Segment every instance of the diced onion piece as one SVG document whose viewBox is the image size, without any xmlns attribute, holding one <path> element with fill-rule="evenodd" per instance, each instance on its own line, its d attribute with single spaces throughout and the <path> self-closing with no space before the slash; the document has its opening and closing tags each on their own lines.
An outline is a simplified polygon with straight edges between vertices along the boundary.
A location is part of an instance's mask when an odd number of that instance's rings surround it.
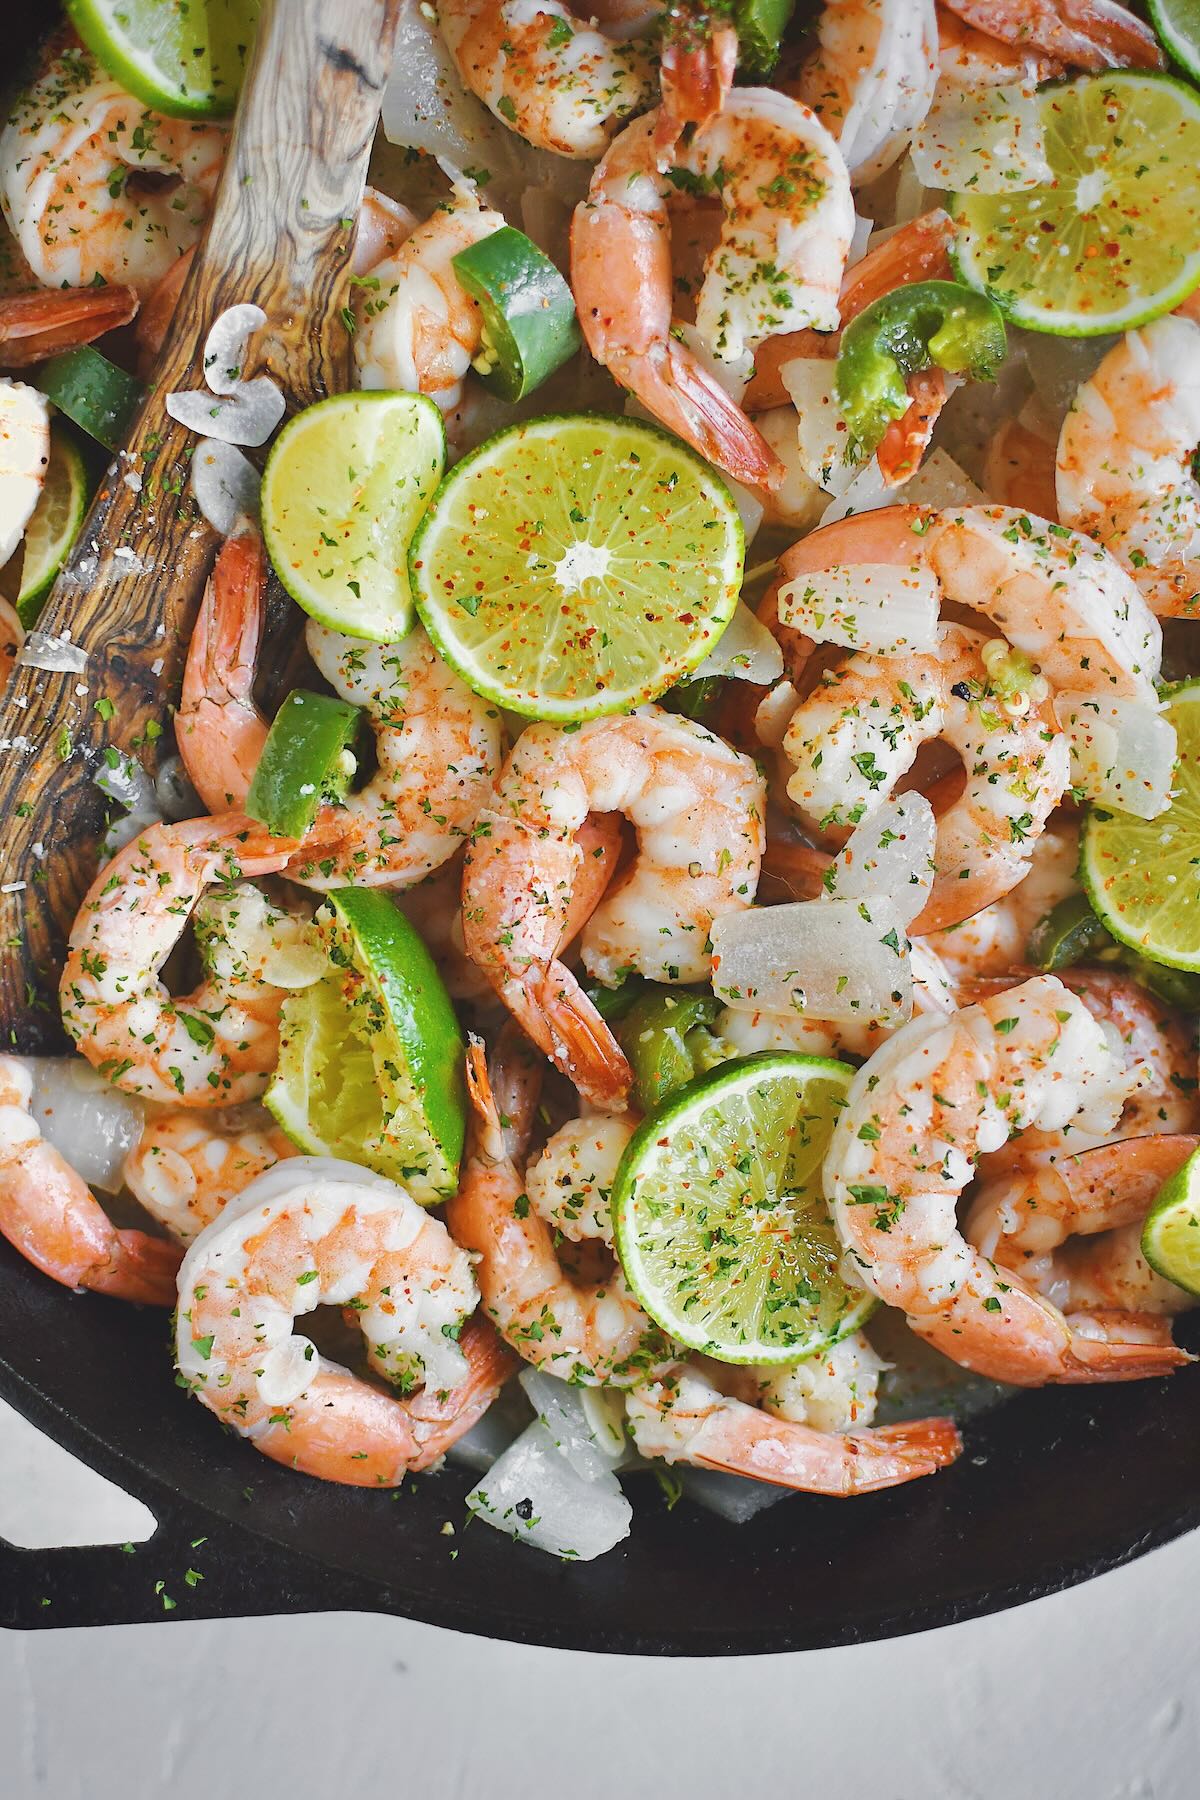
<svg viewBox="0 0 1200 1800">
<path fill-rule="evenodd" d="M 900 1025 L 912 1015 L 913 993 L 908 944 L 896 905 L 887 897 L 853 900 L 828 899 L 760 908 L 725 915 L 712 925 L 714 993 L 733 1010 L 766 1012 L 831 1021 Z"/>
<path fill-rule="evenodd" d="M 123 1160 L 141 1138 L 145 1113 L 142 1102 L 119 1091 L 79 1056 L 62 1057 L 33 1057 L 20 1059 L 33 1079 L 31 1110 L 45 1139 L 54 1146 L 85 1182 L 108 1193 L 117 1193 L 123 1185 Z"/>
<path fill-rule="evenodd" d="M 153 782 L 140 763 L 124 753 L 110 749 L 93 777 L 95 784 L 105 796 L 130 812 L 141 813 L 149 817 L 158 817 L 159 811 Z"/>
<path fill-rule="evenodd" d="M 925 505 L 940 510 L 945 508 L 986 503 L 987 495 L 946 451 L 938 447 L 929 451 L 915 472 L 903 486 L 902 498 L 904 502 Z"/>
<path fill-rule="evenodd" d="M 485 1413 L 447 1452 L 447 1461 L 481 1474 L 488 1470 L 531 1422 L 530 1408 L 519 1385 L 515 1383 L 508 1383 Z"/>
<path fill-rule="evenodd" d="M 803 575 L 779 588 L 778 613 L 781 624 L 796 628 L 820 643 L 830 643 L 892 657 L 936 650 L 941 593 L 935 576 L 915 558 L 909 567 L 865 563 L 841 565 Z"/>
<path fill-rule="evenodd" d="M 827 496 L 803 465 L 800 448 L 798 414 L 792 405 L 783 405 L 757 415 L 753 422 L 783 467 L 783 478 L 771 494 L 771 522 L 804 531 L 814 526 L 826 504 Z"/>
<path fill-rule="evenodd" d="M 1055 179 L 1046 157 L 1045 140 L 1034 82 L 1016 82 L 1002 86 L 971 87 L 942 82 L 911 148 L 912 165 L 918 179 L 928 187 L 944 191 L 964 189 L 975 194 L 1005 194 L 1052 184 Z"/>
<path fill-rule="evenodd" d="M 1125 696 L 1111 699 L 1076 693 L 1060 693 L 1054 697 L 1054 712 L 1071 745 L 1072 781 L 1093 800 L 1147 820 L 1158 816 L 1169 803 L 1177 752 L 1175 728 L 1151 704 Z"/>
<path fill-rule="evenodd" d="M 837 404 L 835 389 L 836 363 L 833 359 L 802 357 L 792 359 L 781 365 L 779 375 L 796 408 L 799 458 L 801 469 L 827 493 L 839 496 L 849 487 L 856 475 L 856 466 L 846 461 L 849 434 Z"/>
<path fill-rule="evenodd" d="M 545 1425 L 538 1419 L 515 1440 L 465 1498 L 469 1509 L 482 1520 L 518 1540 L 558 1556 L 568 1556 L 577 1561 L 590 1561 L 610 1550 L 629 1534 L 632 1509 L 613 1473 L 605 1473 L 590 1481 L 581 1476 L 562 1453 Z"/>
<path fill-rule="evenodd" d="M 286 406 L 282 392 L 272 378 L 264 375 L 240 384 L 234 394 L 217 396 L 205 390 L 178 390 L 167 394 L 164 404 L 169 415 L 190 430 L 225 443 L 255 448 L 266 442 L 283 418 Z"/>
<path fill-rule="evenodd" d="M 901 922 L 907 927 L 923 908 L 933 886 L 936 821 L 930 802 L 920 793 L 912 792 L 887 800 L 855 829 L 826 874 L 826 888 L 831 897 L 848 901 L 869 901 L 880 893 L 889 897 Z"/>
<path fill-rule="evenodd" d="M 731 621 L 717 644 L 696 670 L 692 679 L 720 676 L 744 680 L 764 686 L 777 681 L 783 672 L 783 658 L 781 648 L 772 634 L 747 604 L 739 603 Z"/>
<path fill-rule="evenodd" d="M 226 309 L 214 322 L 206 338 L 203 355 L 203 371 L 206 384 L 214 394 L 226 396 L 236 394 L 242 385 L 246 349 L 251 335 L 267 323 L 267 315 L 257 304 L 242 303 Z"/>
<path fill-rule="evenodd" d="M 44 393 L 26 384 L 0 377 L 0 432 L 4 453 L 0 461 L 0 566 L 7 562 L 19 546 L 43 488 L 50 452 L 50 407 Z"/>
<path fill-rule="evenodd" d="M 777 750 L 781 748 L 793 715 L 801 703 L 801 696 L 792 683 L 786 680 L 778 683 L 761 702 L 755 713 L 755 732 L 759 742 L 765 747 Z"/>
<path fill-rule="evenodd" d="M 892 504 L 897 500 L 899 490 L 886 481 L 875 456 L 857 465 L 857 470 L 849 486 L 831 500 L 822 513 L 819 523 L 825 525 Z"/>
<path fill-rule="evenodd" d="M 451 159 L 463 167 L 484 163 L 493 171 L 507 160 L 505 138 L 514 135 L 489 113 L 481 101 L 466 91 L 431 7 L 423 7 L 418 0 L 403 0 L 398 16 L 392 65 L 382 102 L 381 117 L 384 134 L 392 144 Z"/>
<path fill-rule="evenodd" d="M 241 519 L 258 520 L 261 479 L 258 471 L 233 443 L 206 437 L 195 447 L 191 463 L 191 490 L 201 513 L 217 533 L 224 537 L 233 535 Z"/>
<path fill-rule="evenodd" d="M 19 665 L 49 672 L 83 673 L 88 660 L 86 651 L 71 642 L 65 634 L 60 637 L 34 629 L 29 631 L 16 659 Z"/>
<path fill-rule="evenodd" d="M 622 1426 L 601 1435 L 597 1433 L 584 1401 L 593 1390 L 572 1386 L 539 1370 L 527 1368 L 519 1376 L 520 1383 L 538 1418 L 574 1471 L 589 1483 L 610 1475 L 627 1448 Z"/>
<path fill-rule="evenodd" d="M 874 221 L 861 215 L 856 210 L 854 227 L 846 263 L 847 270 L 853 267 L 866 255 L 874 229 Z"/>
</svg>

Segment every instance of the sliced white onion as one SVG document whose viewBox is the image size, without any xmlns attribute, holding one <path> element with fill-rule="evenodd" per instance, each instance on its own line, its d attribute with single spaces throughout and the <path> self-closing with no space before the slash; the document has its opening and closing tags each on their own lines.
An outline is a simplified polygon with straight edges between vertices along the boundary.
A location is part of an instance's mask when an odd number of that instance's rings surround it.
<svg viewBox="0 0 1200 1800">
<path fill-rule="evenodd" d="M 848 431 L 837 404 L 835 392 L 835 363 L 832 359 L 799 357 L 781 364 L 779 375 L 796 408 L 799 458 L 802 470 L 827 493 L 840 496 L 851 484 L 857 472 L 856 466 L 846 461 Z"/>
<path fill-rule="evenodd" d="M 830 502 L 821 515 L 820 524 L 825 525 L 891 504 L 898 498 L 898 489 L 886 482 L 876 458 L 872 457 L 858 464 L 852 482 Z"/>
<path fill-rule="evenodd" d="M 4 453 L 0 461 L 0 566 L 8 561 L 20 543 L 44 485 L 50 450 L 49 403 L 41 392 L 23 383 L 0 377 L 0 436 Z"/>
<path fill-rule="evenodd" d="M 251 335 L 267 323 L 267 316 L 261 307 L 252 303 L 241 303 L 228 308 L 217 317 L 207 335 L 203 355 L 203 373 L 207 385 L 216 395 L 234 395 L 242 386 L 246 351 Z"/>
<path fill-rule="evenodd" d="M 602 1391 L 572 1386 L 537 1369 L 527 1368 L 520 1374 L 519 1381 L 538 1418 L 575 1472 L 589 1482 L 611 1474 L 627 1450 L 624 1426 L 609 1409 L 609 1417 L 597 1413 L 594 1402 L 589 1410 L 586 1397 L 600 1395 Z"/>
<path fill-rule="evenodd" d="M 779 643 L 746 603 L 739 603 L 729 624 L 718 643 L 696 670 L 691 680 L 719 676 L 744 680 L 764 686 L 777 681 L 783 672 L 783 658 Z"/>
<path fill-rule="evenodd" d="M 907 927 L 924 906 L 933 886 L 936 821 L 930 802 L 920 793 L 912 792 L 887 800 L 855 829 L 825 876 L 828 896 L 848 901 L 870 901 L 875 895 L 888 895 L 901 922 Z"/>
<path fill-rule="evenodd" d="M 195 448 L 191 464 L 191 490 L 202 515 L 219 535 L 226 537 L 233 535 L 241 519 L 258 520 L 261 479 L 258 471 L 233 443 L 206 437 Z"/>
<path fill-rule="evenodd" d="M 848 253 L 846 266 L 848 270 L 861 261 L 866 254 L 871 241 L 874 228 L 874 221 L 861 215 L 856 210 L 854 228 Z"/>
<path fill-rule="evenodd" d="M 19 665 L 50 672 L 83 672 L 88 660 L 86 651 L 71 642 L 65 634 L 59 637 L 32 628 L 27 635 L 16 660 Z"/>
<path fill-rule="evenodd" d="M 792 405 L 783 405 L 756 416 L 754 423 L 762 436 L 782 464 L 784 472 L 781 482 L 771 493 L 771 522 L 804 531 L 815 526 L 828 498 L 803 465 L 800 449 L 798 414 Z"/>
<path fill-rule="evenodd" d="M 607 1552 L 628 1535 L 633 1511 L 611 1471 L 589 1480 L 581 1476 L 561 1452 L 546 1426 L 536 1419 L 509 1447 L 465 1498 L 468 1506 L 479 1518 L 523 1543 L 577 1561 L 589 1561 Z"/>
<path fill-rule="evenodd" d="M 141 1139 L 145 1113 L 141 1102 L 115 1088 L 79 1056 L 59 1058 L 43 1057 L 20 1058 L 33 1079 L 31 1110 L 42 1133 L 86 1183 L 109 1193 L 117 1193 L 123 1185 L 122 1167 L 126 1156 Z"/>
<path fill-rule="evenodd" d="M 829 899 L 752 909 L 720 918 L 712 926 L 714 994 L 733 1010 L 770 1012 L 834 1022 L 901 1024 L 913 1014 L 913 991 L 907 937 L 892 899 L 878 896 L 854 901 Z"/>
<path fill-rule="evenodd" d="M 904 485 L 901 497 L 904 502 L 925 505 L 938 509 L 983 503 L 987 500 L 985 493 L 944 449 L 937 447 L 929 451 L 915 472 Z"/>
<path fill-rule="evenodd" d="M 778 683 L 762 701 L 755 712 L 755 732 L 759 742 L 765 747 L 776 749 L 781 748 L 793 715 L 801 703 L 801 695 L 791 682 L 786 680 Z"/>
<path fill-rule="evenodd" d="M 805 574 L 781 586 L 778 597 L 778 613 L 781 623 L 804 632 L 815 640 L 893 657 L 936 649 L 941 594 L 935 575 L 915 559 L 909 567 L 875 564 L 838 565 Z"/>
<path fill-rule="evenodd" d="M 1071 745 L 1072 781 L 1092 799 L 1145 820 L 1157 817 L 1169 803 L 1177 753 L 1175 729 L 1153 705 L 1133 698 L 1099 699 L 1091 695 L 1060 693 L 1053 700 L 1055 714 Z"/>
<path fill-rule="evenodd" d="M 225 443 L 255 448 L 266 442 L 280 422 L 287 407 L 281 390 L 271 377 L 263 375 L 239 384 L 234 394 L 219 396 L 204 390 L 178 390 L 167 394 L 164 404 L 169 415 L 190 430 Z"/>
<path fill-rule="evenodd" d="M 1055 178 L 1046 157 L 1045 139 L 1034 82 L 1001 86 L 971 87 L 942 82 L 911 147 L 912 167 L 918 179 L 928 187 L 943 191 L 961 190 L 981 194 L 1004 194 L 1049 185 Z"/>
</svg>

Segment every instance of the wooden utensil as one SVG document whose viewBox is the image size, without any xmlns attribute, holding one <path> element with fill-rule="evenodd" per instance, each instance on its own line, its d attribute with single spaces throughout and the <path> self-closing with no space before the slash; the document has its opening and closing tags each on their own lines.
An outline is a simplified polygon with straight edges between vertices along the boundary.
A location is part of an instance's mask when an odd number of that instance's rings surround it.
<svg viewBox="0 0 1200 1800">
<path fill-rule="evenodd" d="M 70 639 L 88 658 L 80 674 L 19 668 L 0 707 L 0 1017 L 5 1046 L 36 1053 L 64 1047 L 56 991 L 65 942 L 82 897 L 96 873 L 104 804 L 93 778 L 110 747 L 138 757 L 153 771 L 161 744 L 173 749 L 171 715 L 196 609 L 216 548 L 216 537 L 187 496 L 189 457 L 198 439 L 165 413 L 168 392 L 202 386 L 201 351 L 208 328 L 225 308 L 256 301 L 269 318 L 254 344 L 255 364 L 278 381 L 292 410 L 348 386 L 349 338 L 339 316 L 347 297 L 348 258 L 390 60 L 397 0 L 266 0 L 212 215 L 164 343 L 151 391 L 120 455 L 110 467 L 39 621 L 39 630 Z"/>
</svg>

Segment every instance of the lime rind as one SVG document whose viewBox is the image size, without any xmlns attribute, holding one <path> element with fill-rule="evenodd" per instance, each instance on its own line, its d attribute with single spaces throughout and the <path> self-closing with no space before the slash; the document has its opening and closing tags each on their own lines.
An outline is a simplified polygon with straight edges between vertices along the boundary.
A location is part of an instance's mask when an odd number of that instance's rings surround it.
<svg viewBox="0 0 1200 1800">
<path fill-rule="evenodd" d="M 1154 1272 L 1191 1294 L 1200 1296 L 1200 1150 L 1196 1150 L 1164 1184 L 1146 1216 L 1141 1236 L 1142 1252 Z"/>
<path fill-rule="evenodd" d="M 87 508 L 88 480 L 84 458 L 71 432 L 57 419 L 51 426 L 50 460 L 43 489 L 26 529 L 15 605 L 21 624 L 28 630 L 35 625 L 49 591 L 78 534 Z"/>
<path fill-rule="evenodd" d="M 1200 7 L 1195 0 L 1149 0 L 1149 13 L 1155 31 L 1164 47 L 1175 62 L 1193 81 L 1200 81 Z M 1181 16 L 1186 18 L 1189 26 L 1186 30 L 1180 23 Z"/>
<path fill-rule="evenodd" d="M 219 118 L 233 112 L 255 30 L 261 0 L 203 0 L 197 5 L 163 4 L 163 0 L 67 0 L 67 12 L 80 37 L 109 73 L 131 94 L 153 110 L 184 119 Z"/>
<path fill-rule="evenodd" d="M 1095 914 L 1113 938 L 1156 963 L 1183 970 L 1200 972 L 1200 682 L 1197 678 L 1164 691 L 1166 720 L 1175 726 L 1179 756 L 1168 809 L 1150 821 L 1094 807 L 1086 818 L 1080 844 L 1080 877 Z"/>
<path fill-rule="evenodd" d="M 957 278 L 992 298 L 1010 321 L 1032 331 L 1080 337 L 1104 335 L 1137 327 L 1177 307 L 1200 282 L 1200 94 L 1167 72 L 1121 69 L 1048 84 L 1040 90 L 1048 158 L 1059 177 L 1057 185 L 994 197 L 955 192 L 946 201 L 958 229 L 950 253 Z M 1081 117 L 1085 103 L 1106 93 L 1150 95 L 1174 103 L 1169 152 L 1151 150 L 1155 135 L 1150 118 L 1137 120 L 1123 142 L 1098 112 L 1090 121 Z M 1104 176 L 1104 167 L 1121 188 L 1120 168 L 1126 169 L 1126 182 L 1154 179 L 1154 190 L 1137 191 L 1107 232 L 1083 224 L 1101 203 L 1085 192 L 1086 184 Z M 1098 305 L 1107 271 L 1109 290 L 1117 286 L 1116 270 L 1130 260 L 1158 285 L 1119 304 Z M 1120 143 L 1125 159 L 1114 178 L 1113 144 Z M 1067 126 L 1073 102 L 1077 103 L 1074 136 Z M 1165 187 L 1163 166 L 1171 170 L 1176 186 Z M 1028 297 L 1039 287 L 1053 302 Z M 1073 143 L 1085 145 L 1082 157 Z"/>
<path fill-rule="evenodd" d="M 861 1326 L 876 1306 L 871 1296 L 846 1284 L 840 1274 L 841 1248 L 824 1196 L 820 1175 L 828 1142 L 855 1071 L 841 1062 L 796 1054 L 768 1052 L 721 1065 L 682 1089 L 641 1124 L 627 1147 L 614 1183 L 612 1201 L 617 1248 L 628 1282 L 647 1314 L 676 1341 L 728 1364 L 792 1363 L 824 1350 Z"/>
<path fill-rule="evenodd" d="M 438 652 L 475 692 L 520 716 L 569 724 L 628 710 L 655 698 L 691 674 L 711 652 L 736 612 L 744 560 L 745 536 L 734 500 L 721 476 L 678 439 L 654 425 L 601 414 L 566 414 L 516 424 L 488 440 L 449 471 L 410 544 L 409 565 L 416 607 Z M 519 471 L 523 463 L 531 471 L 522 488 Z"/>
</svg>

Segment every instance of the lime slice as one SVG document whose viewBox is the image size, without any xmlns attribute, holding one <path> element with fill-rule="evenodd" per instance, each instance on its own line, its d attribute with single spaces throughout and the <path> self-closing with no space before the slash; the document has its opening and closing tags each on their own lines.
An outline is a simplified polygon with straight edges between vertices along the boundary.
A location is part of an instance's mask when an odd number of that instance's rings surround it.
<svg viewBox="0 0 1200 1800">
<path fill-rule="evenodd" d="M 79 35 L 113 77 L 132 94 L 157 111 L 184 118 L 209 117 L 230 113 L 235 105 L 258 20 L 260 0 L 152 0 L 67 0 L 67 11 Z"/>
<path fill-rule="evenodd" d="M 1093 336 L 1141 324 L 1175 307 L 1200 281 L 1200 94 L 1168 75 L 1121 69 L 1042 88 L 1038 97 L 1047 158 L 1055 177 L 1054 185 L 1003 195 L 955 194 L 949 202 L 958 232 L 952 252 L 962 281 L 992 297 L 1015 323 L 1032 330 L 1071 336 Z"/>
<path fill-rule="evenodd" d="M 1195 1295 L 1200 1295 L 1200 1150 L 1197 1150 L 1165 1181 L 1144 1222 L 1140 1246 L 1148 1263 L 1159 1274 Z"/>
<path fill-rule="evenodd" d="M 874 1308 L 871 1297 L 846 1285 L 839 1273 L 841 1250 L 823 1195 L 820 1169 L 854 1071 L 841 1062 L 789 1053 L 765 1053 L 730 1062 L 691 1083 L 650 1115 L 634 1134 L 621 1161 L 612 1194 L 618 1252 L 629 1281 L 645 1311 L 676 1341 L 732 1364 L 795 1361 L 826 1348 L 859 1326 Z"/>
<path fill-rule="evenodd" d="M 415 623 L 406 559 L 408 544 L 438 484 L 445 463 L 445 436 L 441 414 L 431 400 L 408 393 L 362 392 L 331 397 L 297 414 L 282 428 L 268 458 L 261 490 L 262 525 L 267 549 L 280 580 L 297 603 L 320 623 L 352 636 L 390 643 L 405 637 Z"/>
<path fill-rule="evenodd" d="M 44 485 L 26 529 L 22 553 L 13 559 L 14 603 L 22 624 L 27 630 L 34 626 L 54 580 L 76 538 L 86 510 L 88 494 L 87 473 L 79 447 L 66 428 L 56 421 L 52 426 L 50 456 Z"/>
<path fill-rule="evenodd" d="M 488 441 L 448 473 L 411 545 L 409 560 L 416 606 L 437 649 L 475 692 L 526 717 L 573 722 L 632 708 L 661 694 L 696 668 L 717 642 L 737 607 L 745 541 L 736 507 L 721 477 L 679 441 L 654 427 L 612 417 L 573 414 L 521 423 Z"/>
<path fill-rule="evenodd" d="M 1200 0 L 1149 0 L 1150 17 L 1158 37 L 1175 62 L 1194 80 L 1200 80 Z"/>
<path fill-rule="evenodd" d="M 1080 874 L 1095 914 L 1112 936 L 1153 961 L 1180 969 L 1200 971 L 1200 680 L 1182 684 L 1168 695 L 1164 716 L 1177 732 L 1178 761 L 1168 809 L 1149 821 L 1095 807 L 1089 812 L 1081 841 Z"/>
<path fill-rule="evenodd" d="M 290 994 L 283 1006 L 279 1063 L 264 1100 L 289 1137 L 306 1153 L 336 1156 L 365 1165 L 399 1182 L 416 1200 L 432 1205 L 455 1191 L 465 1129 L 464 1043 L 450 1000 L 422 939 L 385 894 L 375 889 L 342 889 L 328 895 L 313 923 L 329 958 L 328 972 L 312 986 Z"/>
</svg>

